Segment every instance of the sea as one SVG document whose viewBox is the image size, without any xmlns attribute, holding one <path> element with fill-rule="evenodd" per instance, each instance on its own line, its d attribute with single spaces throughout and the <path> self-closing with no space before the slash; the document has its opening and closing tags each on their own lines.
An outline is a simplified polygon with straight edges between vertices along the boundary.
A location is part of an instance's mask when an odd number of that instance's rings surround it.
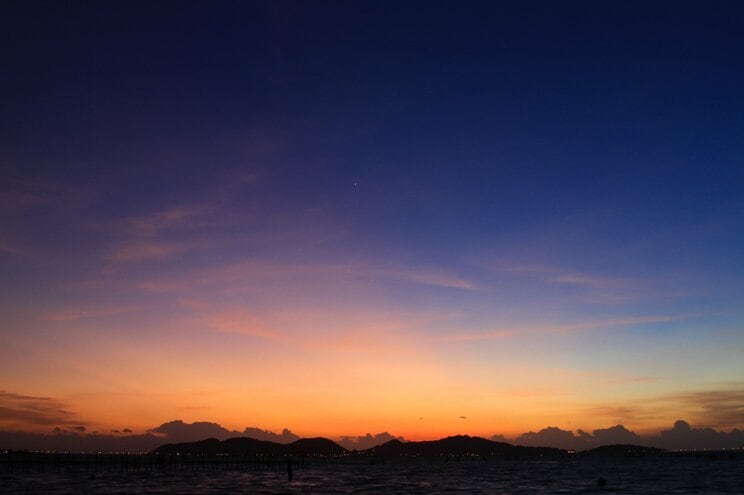
<svg viewBox="0 0 744 495">
<path fill-rule="evenodd" d="M 329 460 L 309 462 L 293 470 L 291 481 L 286 470 L 246 471 L 184 471 L 98 472 L 93 474 L 83 471 L 56 473 L 44 472 L 0 473 L 0 493 L 17 494 L 340 494 L 549 494 L 611 493 L 616 494 L 744 494 L 744 457 L 709 456 L 676 458 L 621 458 L 617 459 L 571 458 L 548 460 L 470 460 L 459 462 L 444 462 L 440 460 L 409 459 L 370 463 L 353 460 Z"/>
</svg>

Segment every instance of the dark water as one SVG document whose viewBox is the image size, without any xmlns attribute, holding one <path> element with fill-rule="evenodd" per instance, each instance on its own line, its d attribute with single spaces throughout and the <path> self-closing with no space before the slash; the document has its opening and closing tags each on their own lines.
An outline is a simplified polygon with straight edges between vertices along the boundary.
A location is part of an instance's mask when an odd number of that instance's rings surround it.
<svg viewBox="0 0 744 495">
<path fill-rule="evenodd" d="M 507 461 L 499 460 L 454 462 L 403 460 L 379 464 L 333 461 L 310 464 L 295 471 L 293 481 L 288 481 L 286 471 L 247 472 L 238 471 L 107 473 L 97 473 L 94 480 L 85 472 L 56 474 L 50 473 L 0 474 L 0 493 L 75 494 L 80 493 L 99 494 L 238 494 L 242 493 L 271 494 L 374 494 L 379 493 L 402 494 L 455 493 L 513 494 L 544 493 L 690 494 L 695 493 L 744 493 L 744 461 L 740 459 L 659 458 L 606 460 L 590 459 L 571 459 L 552 461 Z M 605 487 L 598 486 L 596 481 L 600 476 L 608 480 Z"/>
</svg>

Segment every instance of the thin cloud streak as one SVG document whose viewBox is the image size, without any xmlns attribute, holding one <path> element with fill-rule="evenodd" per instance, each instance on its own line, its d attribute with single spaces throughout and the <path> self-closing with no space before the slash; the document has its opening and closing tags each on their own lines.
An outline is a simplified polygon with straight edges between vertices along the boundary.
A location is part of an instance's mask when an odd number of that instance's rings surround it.
<svg viewBox="0 0 744 495">
<path fill-rule="evenodd" d="M 564 273 L 548 278 L 548 280 L 555 283 L 573 285 L 595 289 L 623 289 L 631 286 L 630 281 L 625 279 L 612 278 L 608 277 L 599 277 L 578 273 Z"/>
<path fill-rule="evenodd" d="M 570 335 L 586 331 L 597 330 L 614 327 L 633 326 L 682 320 L 701 316 L 697 314 L 685 314 L 681 315 L 666 315 L 619 318 L 615 318 L 570 324 L 538 325 L 523 325 L 479 332 L 458 332 L 457 334 L 435 337 L 431 340 L 442 342 L 458 342 L 484 340 L 497 340 L 548 334 L 565 335 Z"/>
<path fill-rule="evenodd" d="M 218 212 L 214 208 L 203 205 L 182 205 L 166 208 L 148 215 L 127 218 L 114 227 L 117 232 L 126 236 L 147 237 L 152 237 L 175 230 L 192 230 L 210 225 L 213 218 Z"/>
<path fill-rule="evenodd" d="M 290 341 L 289 337 L 282 332 L 268 328 L 257 318 L 245 310 L 238 309 L 234 309 L 203 317 L 204 321 L 209 328 L 222 332 L 236 333 L 260 338 L 279 343 L 285 344 Z"/>
<path fill-rule="evenodd" d="M 76 209 L 86 206 L 93 196 L 90 192 L 78 187 L 66 184 L 34 180 L 17 177 L 6 178 L 6 184 L 0 186 L 0 210 L 4 212 L 12 212 L 34 208 Z"/>
<path fill-rule="evenodd" d="M 48 313 L 42 315 L 42 319 L 55 322 L 74 321 L 85 319 L 113 316 L 141 310 L 143 306 L 115 306 L 111 307 L 86 307 L 70 308 Z"/>
<path fill-rule="evenodd" d="M 119 221 L 98 225 L 96 228 L 108 231 L 117 239 L 110 243 L 104 257 L 106 264 L 102 273 L 115 273 L 121 265 L 150 261 L 164 261 L 188 252 L 208 250 L 220 244 L 219 240 L 210 234 L 217 224 L 218 211 L 210 206 L 200 205 L 183 205 L 170 207 L 145 215 L 130 217 Z"/>
<path fill-rule="evenodd" d="M 375 268 L 369 268 L 370 275 L 378 275 L 391 277 L 418 284 L 446 288 L 468 290 L 475 290 L 477 287 L 475 283 L 467 280 L 438 270 L 424 269 L 418 271 L 414 270 Z M 359 270 L 363 273 L 364 269 Z"/>
<path fill-rule="evenodd" d="M 215 242 L 205 241 L 159 241 L 143 239 L 144 240 L 132 240 L 122 241 L 114 244 L 109 251 L 106 257 L 110 263 L 106 269 L 113 269 L 119 265 L 154 260 L 164 260 L 186 252 L 206 249 L 215 245 Z"/>
<path fill-rule="evenodd" d="M 28 255 L 28 251 L 16 244 L 6 239 L 0 239 L 0 253 L 2 253 L 18 257 L 23 257 Z"/>
<path fill-rule="evenodd" d="M 484 270 L 488 273 L 495 274 L 517 281 L 535 284 L 547 296 L 560 297 L 560 287 L 564 287 L 567 293 L 563 296 L 567 302 L 590 304 L 624 304 L 639 300 L 656 299 L 678 299 L 684 297 L 690 297 L 692 293 L 690 289 L 680 289 L 677 284 L 671 284 L 670 280 L 641 278 L 607 276 L 567 269 L 562 267 L 538 264 L 528 264 L 474 260 L 471 265 Z"/>
<path fill-rule="evenodd" d="M 0 427 L 11 430 L 21 430 L 25 428 L 36 428 L 54 425 L 75 425 L 81 423 L 76 414 L 68 410 L 66 405 L 50 397 L 33 396 L 18 394 L 0 390 Z"/>
<path fill-rule="evenodd" d="M 209 302 L 199 301 L 189 301 L 184 303 L 194 310 L 195 319 L 214 331 L 240 334 L 258 338 L 288 347 L 310 351 L 319 351 L 339 353 L 352 352 L 371 352 L 381 354 L 403 354 L 416 347 L 417 337 L 416 329 L 447 316 L 428 315 L 419 316 L 403 313 L 371 311 L 363 313 L 355 311 L 340 312 L 336 310 L 298 310 L 268 309 L 252 312 L 240 307 L 220 308 Z"/>
<path fill-rule="evenodd" d="M 216 287 L 221 290 L 231 290 L 236 286 L 263 283 L 294 282 L 298 283 L 304 280 L 316 283 L 320 280 L 331 282 L 353 281 L 373 284 L 378 281 L 401 280 L 415 285 L 470 290 L 475 290 L 475 284 L 456 276 L 441 271 L 423 267 L 419 269 L 380 267 L 363 263 L 319 263 L 313 264 L 255 260 L 201 269 L 172 276 L 134 282 L 138 287 L 144 290 L 155 292 L 178 292 L 186 289 Z M 153 248 L 154 255 L 159 254 L 159 246 Z M 167 247 L 162 248 L 167 251 Z"/>
<path fill-rule="evenodd" d="M 640 281 L 634 279 L 614 277 L 598 276 L 586 273 L 568 270 L 558 267 L 543 265 L 498 263 L 494 264 L 478 262 L 474 265 L 495 272 L 508 273 L 532 277 L 544 282 L 561 285 L 571 285 L 591 289 L 603 289 L 610 290 L 631 289 L 640 285 Z"/>
<path fill-rule="evenodd" d="M 586 410 L 586 415 L 606 418 L 622 422 L 658 423 L 662 420 L 679 415 L 682 410 L 684 415 L 703 427 L 718 428 L 740 428 L 744 426 L 744 386 L 740 383 L 734 383 L 727 387 L 710 386 L 709 388 L 666 394 L 659 394 L 635 399 L 632 405 L 624 404 L 606 404 L 592 407 Z"/>
<path fill-rule="evenodd" d="M 699 424 L 708 427 L 741 427 L 744 423 L 744 388 L 739 388 L 719 390 L 708 390 L 683 393 L 670 397 L 670 400 L 676 400 L 689 407 L 699 411 L 696 417 Z"/>
</svg>

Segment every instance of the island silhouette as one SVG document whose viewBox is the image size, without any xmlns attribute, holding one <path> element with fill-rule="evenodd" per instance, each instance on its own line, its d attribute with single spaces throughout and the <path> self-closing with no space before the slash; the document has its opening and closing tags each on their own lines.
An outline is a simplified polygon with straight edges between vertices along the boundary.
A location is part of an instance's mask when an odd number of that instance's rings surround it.
<svg viewBox="0 0 744 495">
<path fill-rule="evenodd" d="M 304 438 L 285 444 L 245 437 L 238 437 L 222 440 L 211 438 L 199 441 L 165 444 L 150 452 L 151 455 L 172 456 L 176 455 L 190 456 L 209 455 L 266 456 L 283 457 L 302 456 L 325 457 L 362 456 L 386 458 L 405 457 L 439 458 L 444 457 L 495 457 L 518 458 L 541 457 L 561 457 L 574 454 L 572 450 L 547 447 L 537 447 L 519 446 L 469 435 L 457 435 L 431 441 L 402 441 L 394 439 L 372 448 L 351 451 L 331 440 L 323 437 Z M 667 451 L 659 448 L 620 444 L 602 446 L 582 452 L 581 455 L 586 455 L 640 457 L 648 455 L 660 455 Z"/>
</svg>

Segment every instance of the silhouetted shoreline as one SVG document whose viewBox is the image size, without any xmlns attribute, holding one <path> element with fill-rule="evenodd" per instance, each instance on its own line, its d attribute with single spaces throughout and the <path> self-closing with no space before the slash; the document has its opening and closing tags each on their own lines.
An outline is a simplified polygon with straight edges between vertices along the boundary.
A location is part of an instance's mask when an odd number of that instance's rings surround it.
<svg viewBox="0 0 744 495">
<path fill-rule="evenodd" d="M 175 456 L 263 456 L 267 458 L 293 458 L 311 457 L 322 458 L 373 457 L 384 458 L 407 457 L 437 458 L 448 457 L 494 457 L 511 458 L 560 457 L 615 457 L 692 456 L 739 455 L 744 454 L 744 449 L 701 449 L 673 450 L 630 444 L 612 444 L 579 451 L 568 449 L 514 445 L 506 442 L 499 442 L 475 436 L 458 435 L 430 441 L 403 441 L 394 439 L 369 449 L 350 450 L 329 439 L 321 437 L 299 439 L 286 444 L 246 437 L 235 437 L 220 441 L 214 437 L 192 442 L 166 443 L 148 452 L 117 452 L 109 451 L 85 452 L 20 449 L 0 449 L 0 455 L 6 456 L 21 454 L 78 455 L 133 455 L 162 457 Z"/>
<path fill-rule="evenodd" d="M 544 447 L 534 447 L 514 445 L 504 442 L 498 442 L 479 437 L 464 435 L 458 435 L 431 441 L 402 441 L 395 439 L 374 447 L 362 450 L 349 450 L 328 439 L 320 437 L 308 439 L 301 439 L 288 444 L 283 444 L 244 437 L 238 437 L 221 441 L 212 438 L 196 442 L 188 442 L 162 445 L 148 454 L 159 456 L 182 455 L 247 455 L 333 457 L 374 457 L 383 458 L 406 457 L 438 458 L 447 457 L 494 457 L 509 458 L 586 457 L 651 457 L 739 455 L 744 453 L 744 449 L 700 450 L 673 451 L 654 447 L 628 444 L 605 445 L 581 451 Z"/>
<path fill-rule="evenodd" d="M 214 438 L 195 442 L 162 445 L 149 453 L 106 453 L 36 452 L 20 450 L 0 450 L 0 473 L 28 475 L 51 473 L 107 473 L 237 471 L 272 471 L 292 473 L 294 469 L 304 469 L 306 463 L 316 466 L 353 463 L 374 465 L 405 462 L 476 462 L 492 460 L 497 463 L 506 462 L 566 462 L 583 461 L 614 462 L 672 461 L 676 459 L 701 459 L 727 461 L 738 461 L 744 459 L 744 449 L 713 451 L 668 451 L 663 449 L 633 445 L 608 445 L 578 452 L 570 450 L 539 447 L 526 447 L 474 437 L 459 435 L 434 441 L 404 442 L 393 440 L 369 449 L 350 451 L 325 438 L 300 439 L 287 445 L 243 437 L 238 437 L 220 441 Z"/>
</svg>

